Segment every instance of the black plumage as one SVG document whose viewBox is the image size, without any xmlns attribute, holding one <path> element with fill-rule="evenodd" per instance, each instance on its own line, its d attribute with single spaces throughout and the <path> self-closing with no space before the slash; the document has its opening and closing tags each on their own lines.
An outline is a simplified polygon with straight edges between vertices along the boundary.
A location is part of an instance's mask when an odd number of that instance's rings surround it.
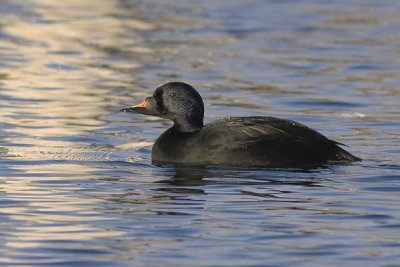
<svg viewBox="0 0 400 267">
<path fill-rule="evenodd" d="M 148 97 L 145 101 L 138 105 L 121 110 L 124 111 L 156 116 L 174 121 L 174 125 L 160 136 L 155 143 L 152 150 L 152 159 L 154 163 L 214 164 L 221 165 L 234 165 L 276 167 L 298 167 L 313 166 L 331 162 L 349 162 L 361 160 L 340 147 L 340 143 L 330 140 L 316 131 L 302 124 L 289 120 L 266 116 L 244 117 L 228 117 L 203 126 L 204 108 L 202 98 L 194 88 L 187 84 L 178 82 L 172 82 L 161 86 L 156 89 L 152 97 Z"/>
</svg>

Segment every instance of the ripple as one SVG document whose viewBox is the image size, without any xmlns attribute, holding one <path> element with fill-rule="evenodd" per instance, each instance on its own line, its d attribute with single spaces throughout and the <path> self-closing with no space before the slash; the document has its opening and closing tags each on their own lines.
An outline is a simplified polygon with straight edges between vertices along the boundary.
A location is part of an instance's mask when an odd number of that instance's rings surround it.
<svg viewBox="0 0 400 267">
<path fill-rule="evenodd" d="M 60 71 L 77 71 L 82 69 L 80 68 L 75 66 L 63 64 L 55 63 L 52 63 L 45 65 L 49 68 L 54 69 Z"/>
<path fill-rule="evenodd" d="M 193 1 L 67 1 L 37 0 L 25 1 L 3 0 L 0 6 L 0 163 L 0 265 L 75 266 L 263 266 L 329 266 L 398 265 L 399 191 L 399 59 L 398 2 L 371 0 L 360 5 L 359 1 L 203 1 L 200 5 Z M 223 116 L 269 115 L 295 119 L 327 134 L 334 139 L 349 145 L 366 160 L 356 164 L 324 166 L 313 169 L 276 169 L 218 166 L 151 165 L 151 147 L 156 139 L 171 123 L 159 118 L 120 115 L 117 111 L 126 105 L 151 94 L 158 85 L 177 79 L 193 84 L 205 98 L 207 122 Z"/>
</svg>

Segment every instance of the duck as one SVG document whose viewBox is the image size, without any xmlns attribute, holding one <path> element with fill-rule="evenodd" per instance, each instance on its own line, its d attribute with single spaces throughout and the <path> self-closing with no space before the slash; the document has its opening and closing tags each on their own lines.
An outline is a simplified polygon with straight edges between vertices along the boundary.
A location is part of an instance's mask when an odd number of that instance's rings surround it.
<svg viewBox="0 0 400 267">
<path fill-rule="evenodd" d="M 329 139 L 320 133 L 300 123 L 291 120 L 268 116 L 230 117 L 223 118 L 211 123 L 204 124 L 204 104 L 201 96 L 196 89 L 187 83 L 179 82 L 170 82 L 156 88 L 152 96 L 148 97 L 140 104 L 121 109 L 121 111 L 159 117 L 165 119 L 171 120 L 173 125 L 158 137 L 152 148 L 151 158 L 153 164 L 221 165 L 228 166 L 254 166 L 271 168 L 283 168 L 317 166 L 334 163 L 349 163 L 362 160 L 342 148 L 343 144 Z"/>
</svg>

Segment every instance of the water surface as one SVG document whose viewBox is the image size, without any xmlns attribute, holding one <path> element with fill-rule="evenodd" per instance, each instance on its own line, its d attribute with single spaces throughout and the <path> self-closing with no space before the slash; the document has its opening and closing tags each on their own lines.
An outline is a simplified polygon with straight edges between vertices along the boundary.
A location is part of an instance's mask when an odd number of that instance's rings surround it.
<svg viewBox="0 0 400 267">
<path fill-rule="evenodd" d="M 109 1 L 3 0 L 0 5 L 0 265 L 5 266 L 280 266 L 397 266 L 400 261 L 400 26 L 398 1 L 273 1 L 152 1 L 115 0 Z M 335 140 L 349 145 L 347 149 L 365 160 L 351 165 L 329 166 L 307 170 L 212 167 L 153 166 L 150 157 L 152 142 L 171 124 L 161 119 L 118 113 L 120 108 L 139 102 L 161 84 L 176 80 L 191 83 L 204 96 L 207 122 L 223 116 L 271 115 L 295 120 L 307 124 Z"/>
</svg>

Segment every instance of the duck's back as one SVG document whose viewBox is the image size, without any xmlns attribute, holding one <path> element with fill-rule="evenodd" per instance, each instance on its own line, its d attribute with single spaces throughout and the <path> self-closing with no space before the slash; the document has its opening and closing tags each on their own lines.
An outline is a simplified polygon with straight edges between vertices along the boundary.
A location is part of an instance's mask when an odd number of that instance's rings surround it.
<svg viewBox="0 0 400 267">
<path fill-rule="evenodd" d="M 320 164 L 329 161 L 353 161 L 358 159 L 338 146 L 338 143 L 328 139 L 321 134 L 297 122 L 271 117 L 230 117 L 205 125 L 201 130 L 194 132 L 180 132 L 172 128 L 168 130 L 158 138 L 153 147 L 152 158 L 154 162 L 184 163 L 193 164 L 249 165 L 272 167 L 285 167 Z"/>
</svg>

